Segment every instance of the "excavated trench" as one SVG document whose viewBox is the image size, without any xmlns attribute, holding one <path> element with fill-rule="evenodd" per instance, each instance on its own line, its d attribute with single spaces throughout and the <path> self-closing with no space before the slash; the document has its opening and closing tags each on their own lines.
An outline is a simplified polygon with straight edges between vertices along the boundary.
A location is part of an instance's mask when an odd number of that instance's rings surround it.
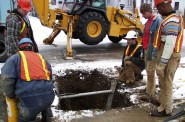
<svg viewBox="0 0 185 122">
<path fill-rule="evenodd" d="M 115 80 L 115 78 L 110 78 L 99 71 L 95 69 L 96 70 L 88 71 L 82 71 L 76 70 L 78 71 L 72 70 L 66 70 L 64 76 L 58 76 L 56 77 L 56 81 L 58 84 L 59 94 L 66 95 L 89 92 L 96 91 L 105 90 L 109 90 L 111 85 L 111 81 Z M 59 103 L 59 109 L 66 110 L 77 110 L 96 109 L 106 109 L 106 105 L 108 96 L 108 94 L 101 94 L 99 95 L 87 96 L 72 98 L 65 99 L 61 99 Z M 121 87 L 121 83 L 118 82 L 116 88 L 113 99 L 111 108 L 126 107 L 133 105 L 127 93 L 122 93 L 118 92 Z"/>
</svg>

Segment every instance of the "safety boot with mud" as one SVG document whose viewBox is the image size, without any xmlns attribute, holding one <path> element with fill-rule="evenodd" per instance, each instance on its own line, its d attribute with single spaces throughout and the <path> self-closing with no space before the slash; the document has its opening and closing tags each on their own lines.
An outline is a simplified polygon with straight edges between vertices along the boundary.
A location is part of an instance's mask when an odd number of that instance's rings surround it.
<svg viewBox="0 0 185 122">
<path fill-rule="evenodd" d="M 171 113 L 168 113 L 168 114 L 164 111 L 166 110 L 164 110 L 160 112 L 159 113 L 157 109 L 153 109 L 155 110 L 151 110 L 150 115 L 153 116 L 160 117 L 171 116 Z"/>
<path fill-rule="evenodd" d="M 140 100 L 147 101 L 148 103 L 151 96 L 146 92 L 144 92 L 140 97 L 139 96 Z"/>
</svg>

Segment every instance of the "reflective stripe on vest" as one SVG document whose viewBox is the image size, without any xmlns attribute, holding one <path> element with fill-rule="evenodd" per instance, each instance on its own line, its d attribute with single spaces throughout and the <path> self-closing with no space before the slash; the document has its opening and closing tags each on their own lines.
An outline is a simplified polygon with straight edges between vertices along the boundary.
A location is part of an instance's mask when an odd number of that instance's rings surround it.
<svg viewBox="0 0 185 122">
<path fill-rule="evenodd" d="M 30 37 L 28 36 L 29 32 L 27 30 L 26 22 L 24 21 L 22 17 L 18 15 L 19 19 L 20 18 L 22 22 L 22 27 L 20 31 L 19 40 L 21 40 L 23 38 Z"/>
<path fill-rule="evenodd" d="M 24 30 L 26 26 L 26 24 L 27 23 L 23 22 L 23 25 L 21 30 L 20 33 L 21 34 Z"/>
<path fill-rule="evenodd" d="M 181 29 L 179 35 L 178 34 L 175 46 L 175 50 L 176 52 L 180 52 L 181 50 L 182 45 L 183 41 L 184 25 L 184 24 L 182 16 L 180 16 L 181 25 Z"/>
<path fill-rule="evenodd" d="M 35 53 L 31 51 L 19 51 L 19 53 L 21 57 L 21 73 L 20 75 L 22 80 L 26 81 L 37 80 L 50 80 L 50 74 L 51 74 L 47 67 L 46 61 L 43 58 L 40 54 Z"/>
<path fill-rule="evenodd" d="M 138 44 L 135 49 L 134 49 L 130 55 L 129 56 L 130 45 L 127 47 L 125 55 L 128 56 L 132 57 L 135 53 L 139 47 L 140 47 L 142 46 Z"/>
<path fill-rule="evenodd" d="M 20 31 L 20 34 L 24 33 L 22 32 L 25 31 L 26 27 L 26 24 L 22 17 L 17 14 L 13 13 L 11 13 L 7 16 L 13 15 L 14 15 L 18 16 L 21 20 L 22 22 L 22 27 Z M 8 18 L 9 17 L 7 17 L 7 18 Z"/>
<path fill-rule="evenodd" d="M 178 16 L 179 20 L 180 18 L 181 24 L 181 28 L 176 40 L 175 48 L 175 52 L 180 52 L 182 46 L 183 38 L 184 25 L 183 20 L 181 16 Z M 163 26 L 163 22 L 164 24 L 170 17 L 175 16 L 176 16 L 176 14 L 172 14 L 168 16 L 167 16 L 160 25 L 160 27 L 157 31 L 156 35 L 154 39 L 153 46 L 154 44 L 154 47 L 158 49 L 160 46 L 161 36 L 161 32 L 163 28 L 162 24 Z"/>
</svg>

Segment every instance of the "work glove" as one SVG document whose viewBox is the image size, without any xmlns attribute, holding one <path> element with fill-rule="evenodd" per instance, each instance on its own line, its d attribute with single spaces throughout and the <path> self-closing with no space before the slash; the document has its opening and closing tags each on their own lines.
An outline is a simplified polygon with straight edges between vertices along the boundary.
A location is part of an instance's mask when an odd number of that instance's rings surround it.
<svg viewBox="0 0 185 122">
<path fill-rule="evenodd" d="M 118 71 L 119 75 L 124 69 L 124 67 L 120 66 L 115 66 L 114 68 Z"/>
<path fill-rule="evenodd" d="M 163 77 L 164 77 L 164 72 L 166 65 L 166 64 L 161 63 L 157 66 L 156 71 L 157 75 Z"/>
<path fill-rule="evenodd" d="M 126 62 L 125 60 L 125 66 L 129 66 L 132 62 L 127 60 Z"/>
<path fill-rule="evenodd" d="M 130 60 L 130 56 L 125 56 L 124 61 Z"/>
</svg>

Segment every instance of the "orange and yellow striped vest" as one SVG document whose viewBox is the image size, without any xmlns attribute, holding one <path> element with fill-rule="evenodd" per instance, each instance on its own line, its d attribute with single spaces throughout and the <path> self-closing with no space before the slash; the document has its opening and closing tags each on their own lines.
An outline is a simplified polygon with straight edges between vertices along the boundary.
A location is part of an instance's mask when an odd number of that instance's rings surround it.
<svg viewBox="0 0 185 122">
<path fill-rule="evenodd" d="M 42 55 L 41 55 L 37 53 L 35 53 L 31 51 L 19 51 L 19 53 L 21 57 L 21 64 L 20 68 L 21 74 L 20 72 L 21 79 L 25 81 L 38 80 L 50 80 L 51 72 L 48 70 L 47 65 L 45 59 L 43 59 Z"/>
<path fill-rule="evenodd" d="M 130 44 L 129 47 L 128 45 L 126 49 L 125 56 L 129 56 L 132 57 L 135 53 L 140 46 L 141 48 L 141 45 L 137 44 L 136 48 L 130 53 L 129 50 L 130 52 Z"/>
<path fill-rule="evenodd" d="M 178 15 L 180 16 L 175 15 L 177 14 L 172 14 L 168 16 L 162 21 L 162 22 L 159 29 L 157 31 L 155 36 L 154 41 L 153 43 L 154 47 L 158 49 L 160 47 L 161 39 L 161 33 L 163 29 L 164 26 L 163 25 L 168 19 L 174 16 L 178 17 L 179 19 L 181 24 L 181 28 L 178 34 L 175 45 L 174 51 L 176 52 L 180 52 L 182 47 L 183 39 L 184 24 L 182 16 Z"/>
</svg>

